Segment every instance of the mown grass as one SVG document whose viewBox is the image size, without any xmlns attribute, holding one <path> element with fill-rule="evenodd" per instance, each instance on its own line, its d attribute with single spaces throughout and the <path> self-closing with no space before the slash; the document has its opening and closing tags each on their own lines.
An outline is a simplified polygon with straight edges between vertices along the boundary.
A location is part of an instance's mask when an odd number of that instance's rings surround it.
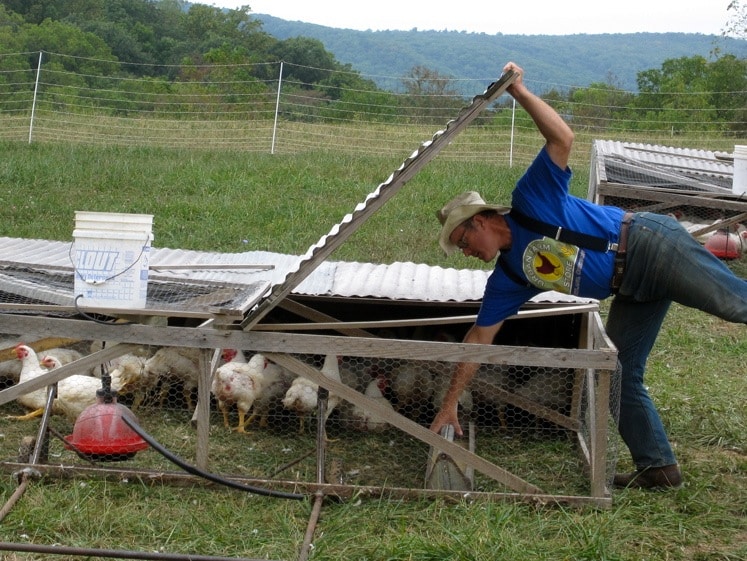
<svg viewBox="0 0 747 561">
<path fill-rule="evenodd" d="M 647 380 L 682 463 L 687 483 L 682 489 L 665 493 L 615 491 L 611 509 L 573 508 L 504 502 L 461 502 L 359 498 L 324 504 L 310 558 L 321 560 L 638 560 L 642 559 L 717 561 L 747 559 L 747 366 L 747 339 L 744 328 L 674 305 L 650 359 Z M 6 143 L 0 146 L 0 236 L 71 240 L 75 210 L 153 213 L 155 246 L 230 252 L 256 250 L 302 254 L 403 162 L 402 158 L 309 154 L 278 156 L 219 152 Z M 274 559 L 296 559 L 311 511 L 310 503 L 270 499 L 222 489 L 184 488 L 130 481 L 111 482 L 76 477 L 69 479 L 48 478 L 33 484 L 0 524 L 0 541 Z M 373 262 L 412 261 L 455 267 L 479 265 L 460 258 L 444 259 L 436 245 L 435 210 L 456 192 L 477 187 L 489 199 L 505 200 L 524 165 L 509 169 L 481 162 L 436 162 L 429 165 L 330 258 Z M 576 164 L 575 192 L 584 195 L 589 171 Z M 50 556 L 3 552 L 7 561 L 46 559 Z M 15 481 L 7 476 L 0 481 L 3 502 L 15 490 Z M 742 276 L 747 275 L 746 258 L 729 264 Z M 631 467 L 623 450 L 620 469 Z M 3 449 L 14 451 L 15 443 L 3 442 Z"/>
<path fill-rule="evenodd" d="M 184 151 L 159 149 L 46 145 L 0 144 L 4 157 L 0 164 L 0 182 L 9 187 L 0 194 L 0 234 L 16 237 L 72 241 L 75 210 L 154 214 L 154 246 L 228 252 L 263 250 L 301 255 L 401 165 L 405 156 L 398 158 L 319 154 L 279 156 L 207 151 Z M 459 261 L 447 261 L 434 241 L 437 230 L 435 211 L 457 192 L 480 185 L 485 198 L 506 199 L 521 169 L 502 169 L 490 163 L 446 163 L 435 161 L 423 170 L 349 240 L 333 258 L 374 262 L 411 261 L 452 266 Z M 587 181 L 581 178 L 577 183 L 583 187 Z"/>
</svg>

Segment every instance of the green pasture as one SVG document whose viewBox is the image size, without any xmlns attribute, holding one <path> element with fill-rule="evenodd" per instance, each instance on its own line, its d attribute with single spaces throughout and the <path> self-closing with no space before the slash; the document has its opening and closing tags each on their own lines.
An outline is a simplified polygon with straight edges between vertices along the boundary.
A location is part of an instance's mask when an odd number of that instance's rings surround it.
<svg viewBox="0 0 747 561">
<path fill-rule="evenodd" d="M 747 333 L 744 328 L 674 305 L 650 359 L 647 380 L 683 466 L 685 487 L 671 492 L 614 491 L 611 509 L 582 508 L 497 501 L 400 500 L 364 497 L 324 504 L 309 559 L 359 561 L 438 561 L 445 560 L 734 561 L 747 559 Z M 154 246 L 226 252 L 268 251 L 301 255 L 401 165 L 422 137 L 407 150 L 377 155 L 328 150 L 273 154 L 216 149 L 85 145 L 72 142 L 27 143 L 20 140 L 0 142 L 0 236 L 72 241 L 75 210 L 154 214 Z M 312 503 L 266 498 L 226 489 L 144 484 L 135 480 L 107 481 L 76 477 L 35 481 L 0 523 L 0 541 L 264 559 L 296 559 L 304 538 Z M 510 190 L 537 146 L 534 138 L 509 168 L 503 158 L 439 158 L 427 166 L 329 258 L 333 260 L 376 262 L 412 261 L 447 267 L 477 267 L 481 264 L 461 257 L 445 258 L 437 247 L 435 210 L 457 192 L 474 188 L 491 200 L 508 201 Z M 589 174 L 589 144 L 581 136 L 574 162 L 574 193 L 585 196 Z M 7 474 L 0 481 L 0 504 L 10 499 L 17 482 Z M 51 559 L 41 554 L 2 552 L 0 560 L 19 561 Z M 7 419 L 0 420 L 1 450 L 15 455 L 16 443 L 4 442 Z M 729 264 L 740 276 L 747 277 L 747 257 Z M 252 442 L 234 434 L 237 451 L 251 450 Z M 631 469 L 625 449 L 621 451 L 620 469 Z"/>
</svg>

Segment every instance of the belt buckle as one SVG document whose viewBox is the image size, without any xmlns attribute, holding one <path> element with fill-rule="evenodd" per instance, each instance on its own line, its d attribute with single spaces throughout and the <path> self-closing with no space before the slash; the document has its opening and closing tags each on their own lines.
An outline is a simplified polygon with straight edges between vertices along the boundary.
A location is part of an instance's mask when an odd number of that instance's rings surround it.
<svg viewBox="0 0 747 561">
<path fill-rule="evenodd" d="M 613 293 L 617 292 L 621 285 L 625 270 L 626 259 L 625 258 L 625 254 L 617 254 L 614 259 L 613 272 L 611 283 L 611 288 Z"/>
</svg>

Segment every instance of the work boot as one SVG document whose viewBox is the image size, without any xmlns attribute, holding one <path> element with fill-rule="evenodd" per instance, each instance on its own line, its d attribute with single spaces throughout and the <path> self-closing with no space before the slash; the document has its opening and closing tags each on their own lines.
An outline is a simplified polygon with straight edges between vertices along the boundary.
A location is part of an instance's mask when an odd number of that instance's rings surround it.
<svg viewBox="0 0 747 561">
<path fill-rule="evenodd" d="M 643 468 L 627 474 L 615 474 L 613 481 L 613 486 L 621 488 L 634 488 L 660 490 L 671 488 L 679 488 L 682 484 L 682 477 L 678 464 L 668 465 L 669 466 Z"/>
</svg>

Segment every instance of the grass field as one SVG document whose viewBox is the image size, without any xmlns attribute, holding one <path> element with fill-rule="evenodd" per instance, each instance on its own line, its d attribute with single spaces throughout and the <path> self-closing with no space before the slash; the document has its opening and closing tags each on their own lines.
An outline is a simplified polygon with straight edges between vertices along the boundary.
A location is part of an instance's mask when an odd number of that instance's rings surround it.
<svg viewBox="0 0 747 561">
<path fill-rule="evenodd" d="M 683 466 L 686 482 L 682 489 L 664 493 L 615 491 L 611 509 L 573 508 L 522 503 L 357 498 L 325 504 L 314 539 L 311 560 L 616 560 L 663 560 L 732 561 L 747 559 L 747 337 L 744 328 L 674 305 L 650 359 L 647 380 Z M 305 154 L 277 156 L 219 152 L 6 143 L 0 146 L 0 236 L 71 241 L 75 210 L 154 214 L 154 246 L 229 252 L 257 250 L 302 254 L 403 162 L 401 158 Z M 266 559 L 297 559 L 311 511 L 310 503 L 265 498 L 228 490 L 72 478 L 35 482 L 0 524 L 0 541 Z M 330 258 L 372 262 L 412 261 L 451 267 L 477 267 L 465 258 L 445 259 L 437 248 L 435 210 L 455 193 L 477 187 L 488 199 L 508 201 L 510 189 L 523 168 L 505 169 L 486 162 L 432 162 Z M 589 170 L 576 165 L 575 194 L 585 195 Z M 6 561 L 50 559 L 42 554 L 3 552 L 0 557 Z M 0 482 L 0 497 L 6 502 L 17 486 L 10 476 Z M 742 277 L 747 276 L 747 258 L 728 264 Z M 632 467 L 623 450 L 619 468 Z"/>
</svg>

